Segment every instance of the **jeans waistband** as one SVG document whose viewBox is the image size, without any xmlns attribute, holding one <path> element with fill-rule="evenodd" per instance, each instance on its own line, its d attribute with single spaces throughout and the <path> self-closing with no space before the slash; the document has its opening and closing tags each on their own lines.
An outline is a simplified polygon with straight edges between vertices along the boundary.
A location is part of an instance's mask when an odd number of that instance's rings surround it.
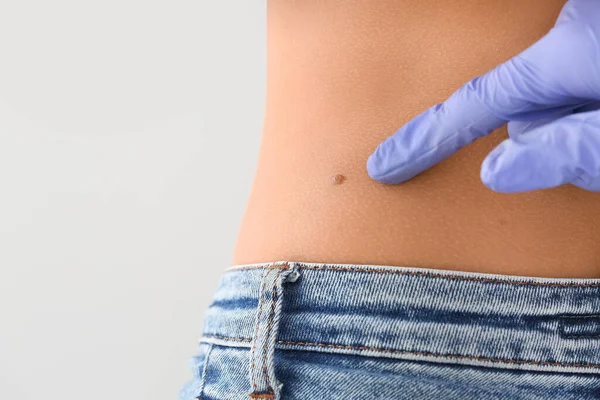
<svg viewBox="0 0 600 400">
<path fill-rule="evenodd" d="M 398 266 L 362 265 L 278 261 L 234 266 L 227 269 L 220 282 L 211 305 L 205 315 L 202 341 L 225 346 L 253 347 L 260 321 L 270 330 L 264 335 L 265 343 L 272 341 L 276 349 L 319 351 L 501 368 L 600 374 L 600 279 L 526 277 Z M 280 286 L 276 282 L 279 272 L 283 272 Z"/>
</svg>

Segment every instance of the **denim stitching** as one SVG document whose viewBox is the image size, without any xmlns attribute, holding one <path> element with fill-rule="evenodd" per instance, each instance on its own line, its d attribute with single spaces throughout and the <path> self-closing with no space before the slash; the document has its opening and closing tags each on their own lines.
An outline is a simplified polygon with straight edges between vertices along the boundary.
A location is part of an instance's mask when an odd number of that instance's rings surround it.
<svg viewBox="0 0 600 400">
<path fill-rule="evenodd" d="M 267 387 L 270 392 L 274 391 L 273 390 L 270 384 L 269 378 L 267 372 L 267 346 L 271 331 L 275 308 L 275 304 L 277 300 L 277 283 L 282 271 L 280 270 L 275 278 L 273 288 L 273 294 L 270 313 L 269 322 L 267 326 L 267 333 L 263 349 L 263 372 Z"/>
<path fill-rule="evenodd" d="M 204 338 L 210 338 L 221 339 L 229 341 L 240 341 L 248 343 L 252 342 L 252 339 L 246 338 L 225 336 L 213 334 L 208 334 L 201 336 Z M 200 340 L 202 343 L 202 338 Z"/>
<path fill-rule="evenodd" d="M 252 393 L 248 396 L 252 399 L 256 399 L 260 400 L 264 399 L 268 400 L 270 399 L 274 399 L 274 394 L 272 393 Z"/>
<path fill-rule="evenodd" d="M 201 376 L 201 384 L 199 389 L 199 393 L 196 397 L 197 400 L 202 400 L 203 396 L 204 389 L 206 377 L 206 372 L 207 372 L 210 355 L 214 346 L 212 343 L 211 343 L 206 356 L 204 362 L 203 370 Z"/>
<path fill-rule="evenodd" d="M 262 313 L 262 309 L 261 304 L 263 300 L 262 297 L 263 292 L 266 281 L 266 277 L 269 271 L 265 271 L 263 275 L 262 281 L 262 285 L 260 291 L 260 297 L 258 307 L 259 307 L 258 322 L 255 327 L 254 338 L 257 337 L 260 324 L 260 320 Z M 251 378 L 254 391 L 256 391 L 257 387 L 256 381 L 255 381 L 253 372 L 255 366 L 254 355 L 256 348 L 256 342 L 254 342 L 251 351 L 250 355 L 251 361 Z"/>
<path fill-rule="evenodd" d="M 600 283 L 581 284 L 577 283 L 547 283 L 535 282 L 513 281 L 498 279 L 470 277 L 455 275 L 446 275 L 430 272 L 404 271 L 395 271 L 364 268 L 334 267 L 333 266 L 319 267 L 304 265 L 298 262 L 298 268 L 314 270 L 328 270 L 348 272 L 378 273 L 408 275 L 412 275 L 430 277 L 436 277 L 446 279 L 471 280 L 476 281 L 500 283 L 519 285 L 559 287 L 600 287 Z M 226 273 L 237 271 L 249 270 L 266 268 L 267 269 L 274 269 L 280 266 L 271 266 L 267 267 L 263 266 L 253 266 L 251 267 L 246 267 L 232 268 L 226 271 Z"/>
<path fill-rule="evenodd" d="M 561 366 L 572 367 L 590 367 L 595 368 L 600 367 L 600 364 L 580 363 L 541 362 L 534 361 L 505 359 L 463 355 L 459 354 L 454 355 L 450 354 L 439 354 L 428 352 L 401 350 L 362 346 L 342 345 L 326 343 L 308 342 L 290 341 L 278 340 L 277 343 L 282 344 L 324 347 L 365 351 L 377 351 L 389 353 L 407 354 L 414 354 L 450 358 L 463 358 L 496 362 L 506 362 L 520 364 L 529 364 Z M 213 338 L 231 341 L 238 341 L 249 342 L 250 340 L 246 338 L 229 337 L 218 335 L 203 335 L 207 338 Z"/>
</svg>

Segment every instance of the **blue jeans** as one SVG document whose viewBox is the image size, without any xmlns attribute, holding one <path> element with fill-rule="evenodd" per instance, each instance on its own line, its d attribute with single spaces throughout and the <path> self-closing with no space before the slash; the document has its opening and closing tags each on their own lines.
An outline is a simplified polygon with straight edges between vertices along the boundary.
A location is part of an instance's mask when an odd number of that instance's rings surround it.
<svg viewBox="0 0 600 400">
<path fill-rule="evenodd" d="M 179 400 L 264 399 L 304 400 L 353 399 L 435 399 L 439 400 L 494 399 L 600 399 L 600 279 L 539 278 L 417 268 L 366 265 L 326 264 L 279 261 L 230 267 L 222 277 L 212 303 L 206 313 L 198 355 L 192 359 L 194 378 L 181 389 Z"/>
</svg>

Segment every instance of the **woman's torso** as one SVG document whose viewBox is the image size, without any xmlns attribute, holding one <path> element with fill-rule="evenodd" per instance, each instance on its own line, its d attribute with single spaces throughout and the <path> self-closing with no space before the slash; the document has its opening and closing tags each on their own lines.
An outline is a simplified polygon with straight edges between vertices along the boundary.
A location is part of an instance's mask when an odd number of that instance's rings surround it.
<svg viewBox="0 0 600 400">
<path fill-rule="evenodd" d="M 445 99 L 463 83 L 519 53 L 552 28 L 564 0 L 464 0 L 445 2 L 430 0 L 268 0 L 267 99 L 262 142 L 255 179 L 233 257 L 234 265 L 280 260 L 411 266 L 502 274 L 555 277 L 600 277 L 600 247 L 597 240 L 600 223 L 600 193 L 590 193 L 569 185 L 547 190 L 505 195 L 488 190 L 479 179 L 480 166 L 487 153 L 508 136 L 503 128 L 467 147 L 435 167 L 401 185 L 384 185 L 368 178 L 365 165 L 369 155 L 382 140 L 425 109 Z"/>
</svg>

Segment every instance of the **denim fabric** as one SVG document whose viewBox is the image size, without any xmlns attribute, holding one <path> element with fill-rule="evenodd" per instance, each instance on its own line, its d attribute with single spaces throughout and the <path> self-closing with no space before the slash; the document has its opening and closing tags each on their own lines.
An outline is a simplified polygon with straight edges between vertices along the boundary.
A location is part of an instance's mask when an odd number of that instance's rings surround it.
<svg viewBox="0 0 600 400">
<path fill-rule="evenodd" d="M 417 268 L 367 265 L 329 264 L 278 261 L 269 263 L 235 266 L 225 271 L 206 315 L 198 355 L 191 360 L 194 378 L 180 390 L 180 400 L 295 399 L 442 399 L 446 400 L 485 399 L 600 399 L 600 279 L 539 278 Z"/>
</svg>

